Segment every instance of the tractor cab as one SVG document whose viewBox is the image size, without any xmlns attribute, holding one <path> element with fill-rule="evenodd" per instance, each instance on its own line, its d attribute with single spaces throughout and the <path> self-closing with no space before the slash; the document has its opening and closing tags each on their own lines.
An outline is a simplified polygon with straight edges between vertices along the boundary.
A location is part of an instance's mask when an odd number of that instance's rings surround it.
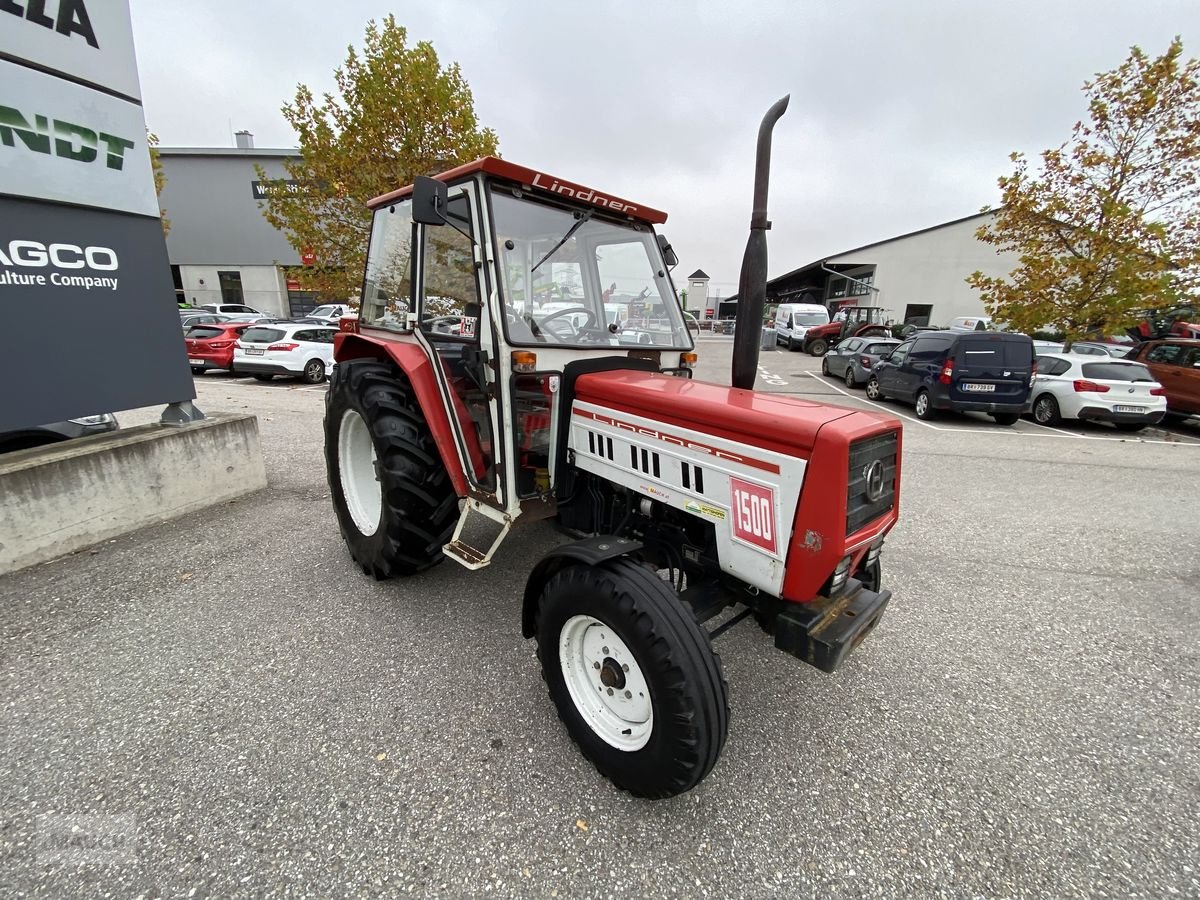
<svg viewBox="0 0 1200 900">
<path fill-rule="evenodd" d="M 840 321 L 840 338 L 856 336 L 891 336 L 885 324 L 887 310 L 877 307 L 869 307 L 853 306 L 841 308 L 835 316 L 834 321 Z"/>
<path fill-rule="evenodd" d="M 371 201 L 374 214 L 357 335 L 344 335 L 338 348 L 338 361 L 366 351 L 365 337 L 415 359 L 429 392 L 446 410 L 446 432 L 438 447 L 460 495 L 470 498 L 461 523 L 468 532 L 472 514 L 504 530 L 522 513 L 538 518 L 553 514 L 559 462 L 554 451 L 560 425 L 558 396 L 573 365 L 587 363 L 589 370 L 635 367 L 689 376 L 693 345 L 669 272 L 670 248 L 651 227 L 666 220 L 666 213 L 494 158 L 486 158 Z M 485 565 L 503 533 L 477 538 L 455 536 L 465 565 Z"/>
</svg>

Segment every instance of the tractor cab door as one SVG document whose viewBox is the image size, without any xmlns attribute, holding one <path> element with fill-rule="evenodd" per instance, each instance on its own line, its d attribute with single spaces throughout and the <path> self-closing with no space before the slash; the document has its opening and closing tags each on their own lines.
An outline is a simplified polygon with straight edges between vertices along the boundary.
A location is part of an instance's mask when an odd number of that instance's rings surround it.
<svg viewBox="0 0 1200 900">
<path fill-rule="evenodd" d="M 498 467 L 503 466 L 503 450 L 494 439 L 498 429 L 498 387 L 491 362 L 496 352 L 491 325 L 484 300 L 487 294 L 476 192 L 473 184 L 451 186 L 444 212 L 445 224 L 420 226 L 421 262 L 416 290 L 420 334 L 430 351 L 473 498 L 496 509 L 504 508 L 503 479 L 498 476 Z"/>
</svg>

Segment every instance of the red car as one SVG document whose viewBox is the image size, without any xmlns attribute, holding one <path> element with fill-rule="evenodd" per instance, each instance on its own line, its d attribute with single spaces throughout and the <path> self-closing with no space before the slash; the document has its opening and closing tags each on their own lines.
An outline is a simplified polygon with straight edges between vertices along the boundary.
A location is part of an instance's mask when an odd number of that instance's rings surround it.
<svg viewBox="0 0 1200 900">
<path fill-rule="evenodd" d="M 234 346 L 235 341 L 253 324 L 248 322 L 225 322 L 221 323 L 193 326 L 185 335 L 185 342 L 188 361 L 194 374 L 201 374 L 210 369 L 218 369 L 231 370 Z"/>
</svg>

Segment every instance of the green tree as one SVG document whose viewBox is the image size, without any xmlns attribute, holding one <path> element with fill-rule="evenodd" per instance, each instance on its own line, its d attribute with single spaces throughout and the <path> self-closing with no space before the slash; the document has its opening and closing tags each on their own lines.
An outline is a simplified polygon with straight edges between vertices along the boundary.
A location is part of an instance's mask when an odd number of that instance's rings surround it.
<svg viewBox="0 0 1200 900">
<path fill-rule="evenodd" d="M 167 181 L 158 149 L 159 139 L 156 134 L 147 130 L 147 139 L 151 163 L 156 196 L 161 197 L 161 192 Z M 165 214 L 165 209 L 160 208 L 161 224 L 165 237 L 169 232 L 171 225 L 170 221 Z"/>
<path fill-rule="evenodd" d="M 497 134 L 477 122 L 472 93 L 456 62 L 443 67 L 431 43 L 423 41 L 409 47 L 407 32 L 390 14 L 380 25 L 368 21 L 362 53 L 349 46 L 345 63 L 334 71 L 336 90 L 317 99 L 306 85 L 298 85 L 294 100 L 281 109 L 298 136 L 300 159 L 285 161 L 286 178 L 270 179 L 262 168 L 256 169 L 269 197 L 259 205 L 268 221 L 281 230 L 298 253 L 313 252 L 317 263 L 291 272 L 309 290 L 317 290 L 325 299 L 347 299 L 358 294 L 364 266 L 371 215 L 365 204 L 370 198 L 412 183 L 416 176 L 434 174 L 475 158 L 497 154 Z"/>
<path fill-rule="evenodd" d="M 1177 36 L 1163 55 L 1152 60 L 1136 45 L 1118 69 L 1098 74 L 1082 88 L 1088 101 L 1088 120 L 1075 123 L 1070 141 L 1041 154 L 1040 172 L 1033 174 L 1023 153 L 1011 154 L 1015 172 L 998 180 L 1003 200 L 992 221 L 978 229 L 977 239 L 1019 255 L 1019 266 L 1005 279 L 974 272 L 967 280 L 979 290 L 990 314 L 1025 333 L 1052 326 L 1073 340 L 1091 332 L 1116 333 L 1135 324 L 1146 309 L 1171 307 L 1190 301 L 1200 279 L 1200 61 L 1182 59 L 1183 45 Z"/>
</svg>

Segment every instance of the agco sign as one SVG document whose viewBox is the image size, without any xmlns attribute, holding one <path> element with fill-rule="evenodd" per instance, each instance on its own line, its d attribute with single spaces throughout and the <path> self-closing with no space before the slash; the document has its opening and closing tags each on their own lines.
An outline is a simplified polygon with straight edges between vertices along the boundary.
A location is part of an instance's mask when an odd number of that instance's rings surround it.
<svg viewBox="0 0 1200 900">
<path fill-rule="evenodd" d="M 6 249 L 0 244 L 0 285 L 43 287 L 49 284 L 59 287 L 100 288 L 117 290 L 119 278 L 106 276 L 97 277 L 69 274 L 71 270 L 88 269 L 99 272 L 111 272 L 119 270 L 119 259 L 115 250 L 109 247 L 93 246 L 82 247 L 74 244 L 58 243 L 44 244 L 37 241 L 17 239 L 8 242 Z M 12 271 L 18 267 L 28 269 L 53 269 L 49 275 L 39 272 L 24 272 Z M 67 275 L 56 270 L 67 270 Z"/>
</svg>

